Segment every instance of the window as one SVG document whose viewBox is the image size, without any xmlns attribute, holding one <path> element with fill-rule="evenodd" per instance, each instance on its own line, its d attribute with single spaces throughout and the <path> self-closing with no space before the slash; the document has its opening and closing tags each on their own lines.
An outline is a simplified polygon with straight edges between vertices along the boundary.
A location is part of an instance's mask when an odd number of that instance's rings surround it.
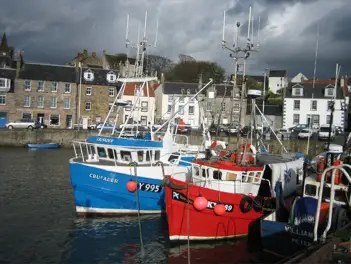
<svg viewBox="0 0 351 264">
<path fill-rule="evenodd" d="M 31 81 L 29 80 L 25 80 L 25 86 L 24 90 L 27 91 L 31 91 Z"/>
<path fill-rule="evenodd" d="M 234 103 L 233 110 L 235 112 L 239 112 L 240 110 L 240 103 Z"/>
<path fill-rule="evenodd" d="M 109 90 L 109 96 L 112 97 L 114 96 L 114 91 L 115 91 L 114 87 L 110 87 Z"/>
<path fill-rule="evenodd" d="M 293 124 L 299 124 L 300 115 L 298 114 L 294 114 L 293 117 Z"/>
<path fill-rule="evenodd" d="M 334 88 L 329 88 L 327 89 L 326 90 L 325 95 L 328 96 L 333 96 L 334 94 Z"/>
<path fill-rule="evenodd" d="M 65 93 L 71 93 L 71 84 L 66 83 L 65 86 Z"/>
<path fill-rule="evenodd" d="M 22 119 L 28 120 L 32 120 L 32 113 L 30 112 L 25 112 L 23 113 L 22 114 Z"/>
<path fill-rule="evenodd" d="M 31 105 L 31 97 L 26 95 L 24 101 L 24 107 L 30 107 Z"/>
<path fill-rule="evenodd" d="M 226 107 L 226 105 L 224 101 L 222 104 L 221 102 L 221 111 L 225 111 Z"/>
<path fill-rule="evenodd" d="M 144 101 L 142 102 L 141 103 L 141 112 L 147 112 L 148 110 L 148 102 Z"/>
<path fill-rule="evenodd" d="M 302 96 L 303 95 L 302 92 L 302 88 L 293 88 L 293 96 Z"/>
<path fill-rule="evenodd" d="M 182 115 L 184 114 L 184 106 L 183 105 L 179 105 L 179 114 Z"/>
<path fill-rule="evenodd" d="M 207 111 L 212 111 L 212 103 L 211 102 L 207 102 Z"/>
<path fill-rule="evenodd" d="M 173 95 L 168 95 L 168 102 L 173 102 Z"/>
<path fill-rule="evenodd" d="M 106 153 L 105 148 L 101 147 L 97 147 L 98 156 L 104 158 L 108 157 L 107 156 Z"/>
<path fill-rule="evenodd" d="M 172 105 L 169 104 L 167 109 L 167 113 L 171 113 L 172 111 Z"/>
<path fill-rule="evenodd" d="M 127 151 L 122 151 L 122 150 L 120 151 L 121 159 L 125 161 L 129 161 L 133 160 L 131 158 L 131 152 Z"/>
<path fill-rule="evenodd" d="M 180 97 L 179 99 L 179 103 L 184 103 L 184 97 Z"/>
<path fill-rule="evenodd" d="M 109 72 L 106 77 L 107 81 L 110 82 L 115 82 L 116 78 L 116 74 L 113 72 Z"/>
<path fill-rule="evenodd" d="M 86 95 L 90 95 L 88 96 L 92 95 L 92 87 L 86 87 Z"/>
<path fill-rule="evenodd" d="M 43 108 L 44 106 L 44 97 L 42 96 L 38 96 L 37 99 L 37 107 L 39 108 Z"/>
<path fill-rule="evenodd" d="M 141 162 L 143 161 L 144 155 L 144 151 L 137 151 L 138 161 Z"/>
<path fill-rule="evenodd" d="M 85 107 L 85 111 L 91 111 L 91 102 L 86 102 Z"/>
<path fill-rule="evenodd" d="M 156 161 L 160 160 L 160 152 L 161 151 L 157 150 L 156 149 L 155 154 L 154 160 Z"/>
<path fill-rule="evenodd" d="M 292 109 L 296 110 L 300 110 L 300 100 L 294 100 L 294 108 Z"/>
<path fill-rule="evenodd" d="M 189 115 L 193 115 L 194 113 L 194 106 L 189 106 L 189 112 L 188 110 Z"/>
<path fill-rule="evenodd" d="M 317 101 L 316 100 L 312 100 L 311 103 L 311 109 L 312 111 L 316 111 L 317 109 Z"/>
<path fill-rule="evenodd" d="M 127 102 L 129 106 L 130 107 L 125 107 L 125 111 L 130 111 L 131 109 L 132 102 L 133 101 L 129 100 Z"/>
<path fill-rule="evenodd" d="M 108 110 L 110 111 L 113 105 L 113 103 L 109 103 L 109 107 Z"/>
<path fill-rule="evenodd" d="M 44 91 L 44 81 L 38 81 L 37 91 Z"/>
<path fill-rule="evenodd" d="M 217 180 L 221 180 L 222 178 L 222 172 L 220 171 L 215 170 L 214 172 L 213 170 L 213 179 Z"/>
<path fill-rule="evenodd" d="M 331 115 L 327 115 L 326 118 L 326 123 L 329 124 L 331 123 Z"/>
<path fill-rule="evenodd" d="M 6 105 L 6 95 L 0 95 L 0 105 Z"/>
<path fill-rule="evenodd" d="M 332 101 L 328 101 L 327 104 L 327 109 L 328 111 L 332 109 L 334 104 L 334 102 Z"/>
<path fill-rule="evenodd" d="M 10 82 L 12 82 L 8 79 L 2 78 L 0 80 L 0 88 L 8 88 L 9 90 L 10 86 Z"/>
<path fill-rule="evenodd" d="M 147 124 L 147 116 L 141 116 L 141 125 L 146 126 Z"/>
<path fill-rule="evenodd" d="M 58 84 L 57 82 L 52 82 L 51 87 L 51 92 L 57 92 L 57 88 Z"/>
<path fill-rule="evenodd" d="M 90 70 L 88 70 L 84 72 L 84 79 L 87 81 L 93 81 L 94 79 L 94 75 L 92 71 Z"/>
<path fill-rule="evenodd" d="M 51 114 L 53 115 L 50 115 L 50 125 L 56 126 L 60 125 L 60 119 L 59 115 L 55 114 Z"/>
<path fill-rule="evenodd" d="M 50 107 L 52 108 L 56 108 L 57 106 L 57 97 L 56 96 L 52 96 L 51 98 L 51 102 Z"/>
<path fill-rule="evenodd" d="M 64 109 L 70 109 L 70 98 L 64 98 Z"/>
</svg>

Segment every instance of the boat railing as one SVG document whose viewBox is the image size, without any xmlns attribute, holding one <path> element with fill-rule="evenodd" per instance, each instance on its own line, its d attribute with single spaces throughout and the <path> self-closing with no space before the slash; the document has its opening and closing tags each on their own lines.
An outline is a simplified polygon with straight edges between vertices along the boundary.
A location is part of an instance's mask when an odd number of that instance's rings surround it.
<svg viewBox="0 0 351 264">
<path fill-rule="evenodd" d="M 113 162 L 117 167 L 117 163 L 123 163 L 128 164 L 133 161 L 137 162 L 138 164 L 143 165 L 147 164 L 151 166 L 156 162 L 165 158 L 161 156 L 161 152 L 162 148 L 149 148 L 137 149 L 126 147 L 121 146 L 103 145 L 98 145 L 94 143 L 78 140 L 73 140 L 72 143 L 75 155 L 75 158 L 80 158 L 83 162 L 96 163 L 100 161 L 104 161 Z M 105 152 L 105 156 L 101 156 L 96 148 L 103 148 Z M 124 151 L 126 155 L 122 158 L 122 153 L 120 153 Z M 168 155 L 165 156 L 168 158 Z"/>
<path fill-rule="evenodd" d="M 335 179 L 337 171 L 340 170 L 343 174 L 348 180 L 350 184 L 351 182 L 351 178 L 349 174 L 346 170 L 345 167 L 349 169 L 351 169 L 351 165 L 347 164 L 340 164 L 342 165 L 327 167 L 323 172 L 320 180 L 320 184 L 318 200 L 316 213 L 314 227 L 314 241 L 316 242 L 318 239 L 318 230 L 320 215 L 320 211 L 322 202 L 323 194 L 323 189 L 325 181 L 326 174 L 330 171 L 332 171 L 331 181 L 330 186 L 330 198 L 328 215 L 328 219 L 327 226 L 322 234 L 320 240 L 324 241 L 327 235 L 327 232 L 330 230 L 333 218 L 332 216 L 333 210 L 333 206 L 335 195 Z"/>
</svg>

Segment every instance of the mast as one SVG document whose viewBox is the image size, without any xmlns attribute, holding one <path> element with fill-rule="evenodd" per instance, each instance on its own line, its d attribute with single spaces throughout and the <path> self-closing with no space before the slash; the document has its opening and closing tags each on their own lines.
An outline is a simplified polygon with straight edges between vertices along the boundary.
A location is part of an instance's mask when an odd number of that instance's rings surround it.
<svg viewBox="0 0 351 264">
<path fill-rule="evenodd" d="M 249 15 L 248 30 L 246 47 L 243 48 L 239 46 L 240 26 L 241 26 L 240 22 L 236 22 L 236 29 L 234 32 L 234 40 L 233 47 L 228 47 L 225 38 L 226 15 L 226 11 L 224 11 L 223 19 L 222 40 L 222 49 L 229 50 L 230 54 L 229 57 L 234 60 L 234 75 L 232 97 L 232 111 L 230 117 L 230 121 L 229 130 L 233 124 L 233 112 L 237 87 L 237 75 L 239 68 L 238 60 L 243 60 L 244 67 L 243 70 L 243 77 L 241 90 L 240 103 L 239 127 L 244 119 L 242 116 L 246 111 L 246 105 L 243 107 L 246 90 L 246 60 L 250 57 L 250 52 L 254 51 L 258 51 L 259 43 L 259 25 L 257 32 L 257 43 L 255 48 L 253 41 L 253 25 L 252 10 L 250 5 L 249 11 Z M 239 144 L 239 132 L 237 142 Z M 260 16 L 258 20 L 260 24 Z M 249 35 L 251 31 L 251 36 Z"/>
</svg>

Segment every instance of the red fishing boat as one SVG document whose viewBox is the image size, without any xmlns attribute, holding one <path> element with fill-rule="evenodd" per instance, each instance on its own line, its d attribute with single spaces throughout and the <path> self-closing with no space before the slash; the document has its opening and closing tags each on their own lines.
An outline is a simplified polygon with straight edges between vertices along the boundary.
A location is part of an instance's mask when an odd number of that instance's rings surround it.
<svg viewBox="0 0 351 264">
<path fill-rule="evenodd" d="M 208 159 L 200 159 L 192 161 L 192 179 L 188 182 L 179 181 L 167 176 L 166 193 L 165 198 L 170 240 L 212 240 L 238 237 L 248 235 L 249 224 L 263 216 L 267 212 L 275 209 L 275 200 L 273 186 L 281 177 L 275 177 L 271 166 L 264 175 L 266 164 L 262 161 L 258 162 L 255 148 L 249 144 L 241 144 L 238 153 L 229 153 L 222 152 L 219 156 Z M 285 167 L 290 167 L 289 172 L 293 172 L 293 167 L 298 168 L 303 161 L 296 163 L 296 158 L 291 158 L 283 162 Z M 290 185 L 296 185 L 297 174 L 295 174 L 295 181 L 285 182 L 285 188 L 293 189 Z M 268 162 L 272 161 L 273 154 L 265 154 L 271 158 Z M 281 159 L 277 165 L 281 165 Z"/>
</svg>

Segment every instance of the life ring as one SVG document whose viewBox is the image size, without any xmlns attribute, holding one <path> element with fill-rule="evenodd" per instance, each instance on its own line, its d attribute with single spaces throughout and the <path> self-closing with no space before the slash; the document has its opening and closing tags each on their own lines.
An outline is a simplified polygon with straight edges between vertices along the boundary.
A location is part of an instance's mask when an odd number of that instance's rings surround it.
<svg viewBox="0 0 351 264">
<path fill-rule="evenodd" d="M 254 201 L 250 196 L 246 196 L 246 195 L 241 199 L 239 207 L 242 212 L 245 213 L 250 212 L 253 207 Z"/>
<path fill-rule="evenodd" d="M 261 212 L 263 208 L 264 200 L 265 199 L 261 196 L 256 196 L 253 203 L 253 207 L 256 212 Z"/>
<path fill-rule="evenodd" d="M 255 159 L 257 152 L 256 148 L 251 144 L 240 144 L 239 148 L 239 152 L 237 156 L 237 163 L 245 162 L 248 163 L 253 163 Z"/>
</svg>

